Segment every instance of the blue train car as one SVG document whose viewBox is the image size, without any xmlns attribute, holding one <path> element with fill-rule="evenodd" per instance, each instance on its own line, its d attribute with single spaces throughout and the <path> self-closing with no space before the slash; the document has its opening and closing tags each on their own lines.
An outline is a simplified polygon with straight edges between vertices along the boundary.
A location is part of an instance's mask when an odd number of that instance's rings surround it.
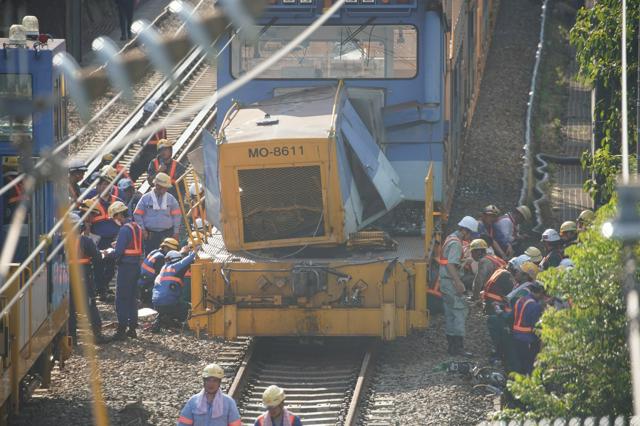
<svg viewBox="0 0 640 426">
<path fill-rule="evenodd" d="M 22 173 L 24 156 L 31 155 L 36 162 L 40 154 L 56 146 L 67 134 L 65 84 L 62 76 L 56 74 L 53 63 L 55 55 L 65 51 L 65 41 L 41 37 L 26 41 L 23 28 L 12 28 L 12 38 L 0 40 L 0 164 L 2 164 L 3 185 Z M 48 262 L 21 299 L 0 323 L 0 421 L 6 421 L 7 416 L 19 409 L 20 399 L 37 384 L 47 385 L 55 357 L 61 359 L 69 350 L 66 328 L 68 316 L 68 274 L 64 255 L 60 254 L 52 261 Z M 20 265 L 42 236 L 50 230 L 56 218 L 56 205 L 54 197 L 54 181 L 39 182 L 35 192 L 27 198 L 28 216 L 22 227 L 19 247 L 13 260 L 12 271 Z M 3 223 L 0 240 L 4 241 L 15 208 L 26 196 L 19 184 L 5 194 L 0 201 Z M 31 275 L 45 260 L 47 253 L 44 249 L 27 267 L 20 277 L 5 288 L 8 283 L 2 283 L 4 290 L 0 296 L 5 302 L 12 299 Z M 21 147 L 14 144 L 16 132 L 22 135 L 22 141 L 32 147 Z"/>
</svg>

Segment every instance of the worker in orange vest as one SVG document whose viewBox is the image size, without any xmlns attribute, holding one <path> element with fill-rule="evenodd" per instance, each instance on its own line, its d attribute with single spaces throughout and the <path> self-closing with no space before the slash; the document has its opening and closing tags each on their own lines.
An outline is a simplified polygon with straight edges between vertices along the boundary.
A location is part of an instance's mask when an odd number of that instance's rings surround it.
<svg viewBox="0 0 640 426">
<path fill-rule="evenodd" d="M 466 289 L 461 277 L 461 271 L 463 264 L 463 241 L 469 241 L 473 232 L 478 232 L 478 223 L 476 219 L 466 215 L 458 224 L 457 230 L 448 236 L 443 243 L 439 269 L 440 289 L 442 293 L 445 319 L 445 332 L 448 343 L 448 353 L 452 355 L 470 355 L 464 352 L 463 342 L 466 328 L 465 324 L 468 311 L 467 300 L 463 297 Z"/>
<path fill-rule="evenodd" d="M 506 262 L 502 259 L 494 255 L 487 254 L 488 245 L 484 239 L 475 239 L 470 244 L 471 256 L 478 264 L 477 271 L 474 278 L 472 287 L 473 297 L 474 300 L 479 300 L 480 292 L 484 287 L 489 278 L 497 269 L 506 267 Z"/>
<path fill-rule="evenodd" d="M 545 294 L 543 285 L 537 281 L 528 286 L 530 294 L 521 298 L 515 303 L 513 311 L 514 319 L 512 329 L 512 342 L 517 358 L 519 364 L 515 371 L 524 375 L 529 375 L 533 370 L 534 363 L 537 355 L 540 349 L 540 339 L 535 333 L 534 327 L 542 315 L 545 307 L 544 302 L 544 298 Z"/>
<path fill-rule="evenodd" d="M 302 423 L 299 417 L 289 411 L 284 404 L 286 396 L 283 389 L 275 385 L 270 385 L 263 393 L 263 403 L 267 411 L 258 417 L 253 426 L 274 426 L 278 425 L 297 426 L 302 426 Z"/>
<path fill-rule="evenodd" d="M 158 173 L 165 173 L 170 177 L 172 186 L 169 191 L 176 198 L 175 182 L 185 171 L 185 167 L 177 161 L 172 158 L 173 154 L 172 146 L 173 146 L 172 142 L 166 139 L 162 139 L 157 144 L 158 152 L 157 156 L 149 163 L 147 171 L 147 178 L 150 185 Z"/>
<path fill-rule="evenodd" d="M 105 256 L 114 259 L 118 265 L 118 271 L 116 285 L 116 296 L 115 305 L 118 323 L 117 331 L 112 340 L 123 340 L 128 337 L 137 338 L 136 329 L 138 325 L 137 304 L 137 284 L 140 272 L 140 263 L 143 252 L 142 228 L 136 223 L 129 219 L 127 206 L 122 201 L 117 201 L 109 206 L 109 217 L 121 226 L 120 228 L 114 249 L 110 249 L 105 252 Z"/>
</svg>

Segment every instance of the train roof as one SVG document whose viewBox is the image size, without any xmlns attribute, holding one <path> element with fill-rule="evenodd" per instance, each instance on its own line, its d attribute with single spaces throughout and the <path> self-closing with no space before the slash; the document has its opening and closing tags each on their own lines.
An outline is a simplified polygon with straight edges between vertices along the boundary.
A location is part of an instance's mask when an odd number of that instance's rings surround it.
<svg viewBox="0 0 640 426">
<path fill-rule="evenodd" d="M 225 142 L 230 143 L 271 140 L 300 139 L 325 139 L 329 137 L 334 122 L 333 117 L 337 86 L 330 86 L 318 88 L 297 90 L 276 96 L 268 100 L 242 107 L 235 113 L 231 113 L 230 123 L 224 128 Z"/>
</svg>

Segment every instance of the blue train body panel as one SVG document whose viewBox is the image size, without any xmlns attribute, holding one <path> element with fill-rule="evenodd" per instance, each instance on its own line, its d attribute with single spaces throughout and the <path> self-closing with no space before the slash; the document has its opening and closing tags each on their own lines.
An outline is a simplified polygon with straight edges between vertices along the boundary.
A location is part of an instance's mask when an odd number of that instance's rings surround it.
<svg viewBox="0 0 640 426">
<path fill-rule="evenodd" d="M 381 149 L 385 162 L 391 165 L 399 178 L 403 199 L 411 201 L 424 201 L 424 180 L 430 162 L 434 164 L 435 180 L 435 201 L 443 201 L 444 176 L 443 171 L 445 133 L 444 92 L 445 76 L 445 25 L 441 11 L 429 10 L 429 2 L 408 1 L 403 3 L 395 0 L 386 5 L 379 2 L 346 5 L 302 45 L 272 70 L 252 81 L 228 97 L 219 100 L 217 126 L 221 124 L 226 112 L 235 100 L 243 105 L 269 99 L 288 90 L 334 85 L 342 78 L 355 107 L 362 97 L 350 95 L 352 91 L 370 89 L 379 91 L 382 122 L 368 126 L 377 129 L 374 139 Z M 220 87 L 229 83 L 283 45 L 279 40 L 288 40 L 287 30 L 297 27 L 299 32 L 314 21 L 323 10 L 323 3 L 314 1 L 308 4 L 272 4 L 258 23 L 260 38 L 257 47 L 246 45 L 237 37 L 219 57 L 217 82 Z M 371 137 L 360 129 L 360 140 L 364 141 Z M 219 42 L 222 47 L 229 41 L 228 37 Z M 359 72 L 372 75 L 353 75 Z"/>
</svg>

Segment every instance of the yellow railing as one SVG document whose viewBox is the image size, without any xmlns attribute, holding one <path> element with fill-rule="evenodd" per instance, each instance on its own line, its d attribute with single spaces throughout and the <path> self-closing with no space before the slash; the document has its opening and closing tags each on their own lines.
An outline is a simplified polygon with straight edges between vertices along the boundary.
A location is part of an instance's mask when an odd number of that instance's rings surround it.
<svg viewBox="0 0 640 426">
<path fill-rule="evenodd" d="M 425 230 L 424 234 L 425 256 L 430 257 L 434 231 L 434 215 L 433 192 L 434 181 L 433 174 L 433 165 L 431 162 L 425 180 L 425 204 L 424 223 Z"/>
<path fill-rule="evenodd" d="M 204 236 L 211 233 L 211 226 L 206 220 L 205 199 L 202 195 L 202 191 L 203 187 L 197 175 L 191 166 L 185 173 L 176 180 L 175 184 L 178 200 L 188 239 L 193 247 L 204 242 Z M 203 229 L 197 229 L 195 222 L 198 217 L 202 219 Z M 195 186 L 195 198 L 190 194 L 189 187 L 192 182 Z"/>
</svg>

